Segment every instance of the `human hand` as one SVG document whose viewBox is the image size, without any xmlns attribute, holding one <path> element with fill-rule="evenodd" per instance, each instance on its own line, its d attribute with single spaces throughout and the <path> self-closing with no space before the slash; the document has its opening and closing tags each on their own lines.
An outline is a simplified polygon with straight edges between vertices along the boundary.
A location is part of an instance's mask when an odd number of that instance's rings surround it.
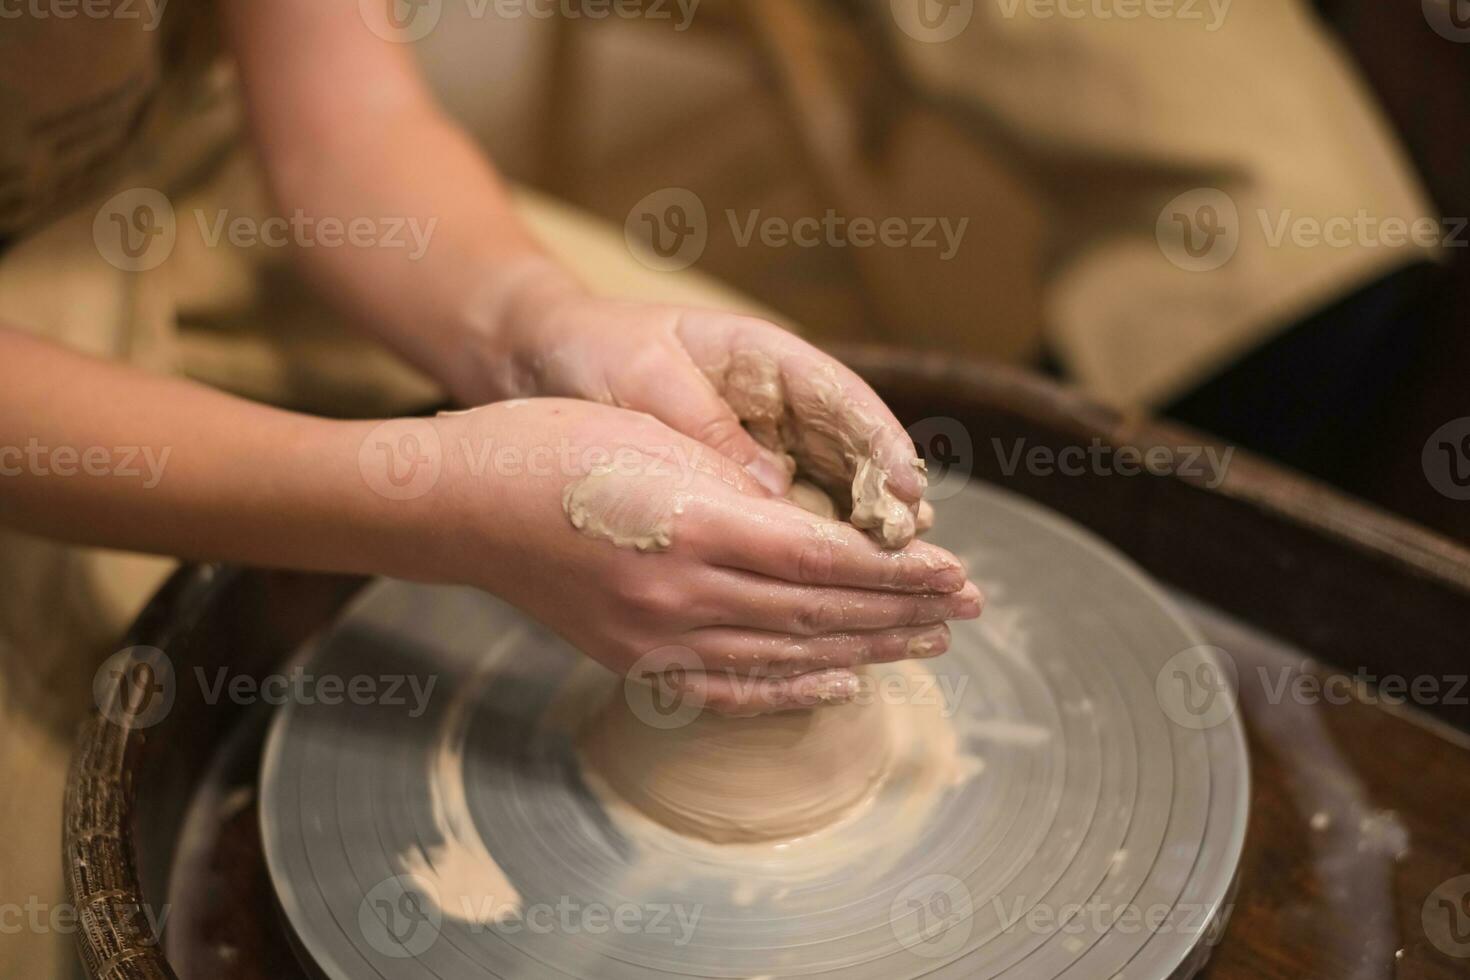
<svg viewBox="0 0 1470 980">
<path fill-rule="evenodd" d="M 924 541 L 887 551 L 850 526 L 814 516 L 785 501 L 767 497 L 744 468 L 647 415 L 582 401 L 534 399 L 490 405 L 433 419 L 444 454 L 443 472 L 422 513 L 432 516 L 432 558 L 456 580 L 499 594 L 528 612 L 605 666 L 624 675 L 648 653 L 673 646 L 691 651 L 701 668 L 680 681 L 717 712 L 752 713 L 850 698 L 858 691 L 853 666 L 940 654 L 950 644 L 946 620 L 978 616 L 982 598 L 953 555 Z"/>
<path fill-rule="evenodd" d="M 907 433 L 869 386 L 833 358 L 768 321 L 734 314 L 602 299 L 565 286 L 548 290 L 529 290 L 508 319 L 506 348 L 499 353 L 511 364 L 510 394 L 581 398 L 644 412 L 744 466 L 772 494 L 786 493 L 795 466 L 834 497 L 841 512 L 887 548 L 903 548 L 927 523 L 924 468 Z"/>
</svg>

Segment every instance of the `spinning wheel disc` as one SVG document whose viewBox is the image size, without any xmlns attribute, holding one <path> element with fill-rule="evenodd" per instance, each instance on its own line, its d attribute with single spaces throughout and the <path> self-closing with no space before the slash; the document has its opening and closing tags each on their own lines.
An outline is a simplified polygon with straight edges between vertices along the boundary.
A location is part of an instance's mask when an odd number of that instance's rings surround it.
<svg viewBox="0 0 1470 980">
<path fill-rule="evenodd" d="M 632 978 L 809 976 L 1162 980 L 1194 973 L 1222 925 L 1246 826 L 1248 778 L 1243 737 L 1218 663 L 1195 631 L 1133 567 L 1087 533 L 1006 493 L 973 486 L 938 506 L 938 540 L 964 558 L 990 601 L 981 620 L 955 624 L 951 652 L 923 665 L 970 764 L 963 779 L 925 789 L 897 779 L 853 819 L 794 845 L 715 845 L 666 832 L 607 802 L 584 781 L 572 735 L 597 698 L 621 694 L 616 680 L 504 603 L 476 591 L 381 582 L 369 589 L 303 662 L 306 677 L 344 679 L 340 698 L 297 699 L 277 713 L 262 774 L 262 826 L 270 876 L 304 955 L 329 979 Z M 372 699 L 351 696 L 353 678 L 376 678 Z"/>
</svg>

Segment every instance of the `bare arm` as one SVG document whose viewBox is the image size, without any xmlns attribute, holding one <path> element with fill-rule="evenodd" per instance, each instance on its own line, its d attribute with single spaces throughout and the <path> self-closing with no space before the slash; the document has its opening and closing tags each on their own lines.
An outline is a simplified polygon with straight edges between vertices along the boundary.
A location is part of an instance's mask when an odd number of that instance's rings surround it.
<svg viewBox="0 0 1470 980">
<path fill-rule="evenodd" d="M 854 529 L 818 520 L 788 503 L 763 498 L 745 471 L 644 415 L 582 401 L 542 399 L 425 419 L 349 422 L 321 420 L 255 405 L 179 379 L 153 376 L 69 352 L 0 328 L 0 523 L 66 540 L 207 559 L 317 570 L 375 573 L 482 587 L 515 602 L 615 671 L 629 671 L 651 652 L 675 645 L 708 669 L 691 677 L 711 707 L 743 714 L 854 695 L 853 664 L 939 654 L 950 642 L 945 620 L 979 615 L 980 597 L 953 555 L 917 541 L 901 552 L 884 552 Z M 596 493 L 610 493 L 607 521 L 626 513 L 620 501 L 633 494 L 667 517 L 662 546 L 650 554 L 615 543 L 615 536 L 579 530 L 564 511 L 567 487 L 595 477 Z M 598 469 L 598 459 L 632 461 L 622 469 Z"/>
<path fill-rule="evenodd" d="M 432 243 L 420 258 L 402 249 L 359 247 L 302 249 L 310 271 L 340 303 L 467 405 L 520 396 L 569 396 L 642 411 L 747 467 L 764 489 L 779 495 L 791 485 L 792 457 L 834 494 L 854 521 L 891 548 L 906 545 L 927 519 L 919 506 L 926 482 L 911 439 L 872 389 L 830 357 L 767 322 L 722 313 L 640 303 L 620 303 L 588 295 L 542 251 L 513 212 L 497 176 L 466 136 L 437 111 L 406 45 L 384 41 L 366 27 L 356 0 L 225 0 L 228 28 L 240 65 L 257 141 L 280 209 L 347 220 L 392 217 L 435 223 Z M 759 400 L 739 388 L 751 377 L 748 365 L 760 365 Z M 835 431 L 829 445 L 817 445 L 800 433 Z"/>
<path fill-rule="evenodd" d="M 393 547 L 394 526 L 384 500 L 371 493 L 357 470 L 357 448 L 372 425 L 315 419 L 246 402 L 187 381 L 152 375 L 71 352 L 12 330 L 0 331 L 0 523 L 68 541 L 203 559 L 225 559 L 264 565 L 343 571 L 395 570 L 400 574 L 416 574 L 408 561 L 416 550 Z"/>
<path fill-rule="evenodd" d="M 571 278 L 549 259 L 513 211 L 499 177 L 465 134 L 441 113 L 423 82 L 409 46 L 382 40 L 366 28 L 356 0 L 228 0 L 223 5 L 228 35 L 241 73 L 251 125 L 272 192 L 282 212 L 339 219 L 411 220 L 428 235 L 427 248 L 367 246 L 302 249 L 307 272 L 340 304 L 464 402 L 475 403 L 505 396 L 506 379 L 493 376 L 509 363 L 498 347 L 500 328 L 513 296 L 539 283 L 554 289 L 571 288 Z"/>
</svg>

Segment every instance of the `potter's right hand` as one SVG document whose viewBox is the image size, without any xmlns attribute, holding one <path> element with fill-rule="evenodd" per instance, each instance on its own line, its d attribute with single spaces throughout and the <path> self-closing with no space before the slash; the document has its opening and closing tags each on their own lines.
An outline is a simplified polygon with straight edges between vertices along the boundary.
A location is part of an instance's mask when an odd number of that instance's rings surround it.
<svg viewBox="0 0 1470 980">
<path fill-rule="evenodd" d="M 582 401 L 534 399 L 496 404 L 431 420 L 443 455 L 443 472 L 425 502 L 433 501 L 435 562 L 452 571 L 452 578 L 506 597 L 615 673 L 626 674 L 650 653 L 672 647 L 691 651 L 699 669 L 683 673 L 681 682 L 718 712 L 751 713 L 853 697 L 858 685 L 852 666 L 940 654 L 949 644 L 948 619 L 977 617 L 982 599 L 955 556 L 925 541 L 887 552 L 852 526 L 813 516 L 763 490 L 743 467 L 644 414 Z"/>
</svg>

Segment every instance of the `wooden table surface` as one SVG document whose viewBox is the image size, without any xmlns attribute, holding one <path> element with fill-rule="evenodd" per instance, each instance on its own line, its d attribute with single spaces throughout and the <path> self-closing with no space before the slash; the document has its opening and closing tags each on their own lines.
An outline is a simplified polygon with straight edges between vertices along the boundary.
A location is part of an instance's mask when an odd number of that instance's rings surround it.
<svg viewBox="0 0 1470 980">
<path fill-rule="evenodd" d="M 1250 822 L 1231 924 L 1202 977 L 1206 980 L 1441 980 L 1470 977 L 1470 959 L 1450 956 L 1433 939 L 1470 958 L 1470 905 L 1460 894 L 1463 917 L 1450 924 L 1447 909 L 1434 902 L 1428 929 L 1421 913 L 1440 884 L 1470 872 L 1470 738 L 1418 709 L 1385 704 L 1379 691 L 1352 689 L 1347 675 L 1327 669 L 1272 638 L 1247 630 L 1198 603 L 1185 606 L 1211 642 L 1231 655 L 1239 672 L 1240 708 L 1247 730 L 1252 766 L 1252 800 Z M 1446 696 L 1470 697 L 1470 688 L 1451 694 L 1460 679 L 1452 679 L 1441 689 Z M 1453 944 L 1452 924 L 1463 941 Z"/>
</svg>

